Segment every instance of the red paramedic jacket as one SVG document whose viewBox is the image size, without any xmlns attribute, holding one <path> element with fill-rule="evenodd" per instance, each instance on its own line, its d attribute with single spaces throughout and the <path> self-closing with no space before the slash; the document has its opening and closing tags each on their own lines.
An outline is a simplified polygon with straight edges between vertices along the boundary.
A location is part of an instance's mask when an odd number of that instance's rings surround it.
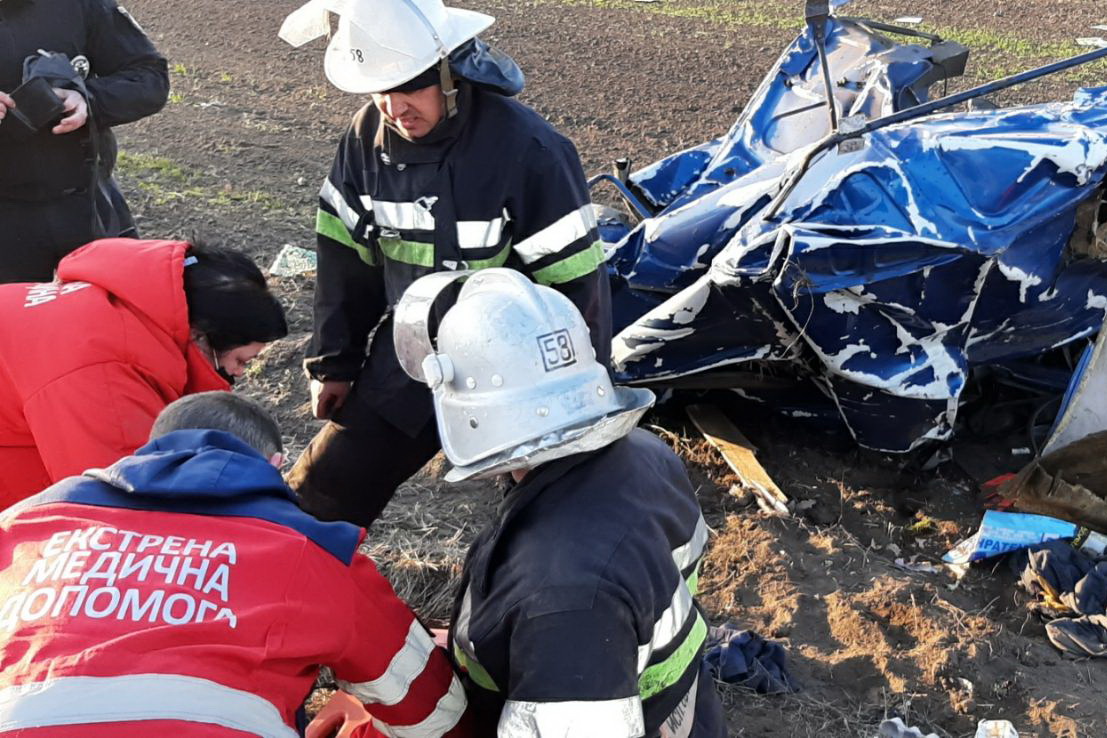
<svg viewBox="0 0 1107 738">
<path fill-rule="evenodd" d="M 229 390 L 229 386 L 191 340 L 183 277 L 186 242 L 109 239 L 89 243 L 61 260 L 55 282 L 0 285 L 0 470 L 0 509 L 41 490 L 53 482 L 94 467 L 105 467 L 144 444 L 157 413 L 166 405 L 184 395 L 205 390 Z"/>
<path fill-rule="evenodd" d="M 65 480 L 0 514 L 0 736 L 113 738 L 258 736 L 296 738 L 295 713 L 311 690 L 321 665 L 331 666 L 343 689 L 365 702 L 375 721 L 367 734 L 419 738 L 462 735 L 466 698 L 445 654 L 359 548 L 366 531 L 344 522 L 321 522 L 299 510 L 278 472 L 263 457 L 232 435 L 216 431 L 181 430 L 165 435 L 108 468 Z"/>
</svg>

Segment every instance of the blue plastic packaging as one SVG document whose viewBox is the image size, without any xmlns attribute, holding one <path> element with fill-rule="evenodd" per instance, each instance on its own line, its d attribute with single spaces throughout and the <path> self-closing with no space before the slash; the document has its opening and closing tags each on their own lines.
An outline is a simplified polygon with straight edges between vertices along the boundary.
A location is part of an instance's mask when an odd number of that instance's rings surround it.
<svg viewBox="0 0 1107 738">
<path fill-rule="evenodd" d="M 943 556 L 943 561 L 950 564 L 965 564 L 1033 546 L 1048 541 L 1076 537 L 1078 526 L 1055 518 L 1032 514 L 1004 512 L 990 510 L 985 513 L 978 531 L 958 544 Z"/>
</svg>

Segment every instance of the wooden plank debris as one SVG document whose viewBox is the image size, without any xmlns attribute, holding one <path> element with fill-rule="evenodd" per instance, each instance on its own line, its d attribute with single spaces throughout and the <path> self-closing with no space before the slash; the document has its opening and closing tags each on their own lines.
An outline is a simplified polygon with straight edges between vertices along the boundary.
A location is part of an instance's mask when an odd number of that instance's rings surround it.
<svg viewBox="0 0 1107 738">
<path fill-rule="evenodd" d="M 753 494 L 759 507 L 769 513 L 785 516 L 789 515 L 789 501 L 787 497 L 757 460 L 754 446 L 719 408 L 710 405 L 699 404 L 686 407 L 689 417 L 710 444 L 720 452 L 729 466 L 738 477 L 742 486 Z"/>
</svg>

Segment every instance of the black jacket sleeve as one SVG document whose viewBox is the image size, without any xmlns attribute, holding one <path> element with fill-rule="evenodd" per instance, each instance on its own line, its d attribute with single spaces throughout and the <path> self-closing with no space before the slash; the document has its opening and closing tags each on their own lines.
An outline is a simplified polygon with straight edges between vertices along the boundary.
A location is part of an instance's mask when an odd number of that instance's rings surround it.
<svg viewBox="0 0 1107 738">
<path fill-rule="evenodd" d="M 604 366 L 610 368 L 612 329 L 612 314 L 609 277 L 603 264 L 587 275 L 553 286 L 567 296 L 581 312 L 590 330 L 590 334 L 597 361 Z"/>
<path fill-rule="evenodd" d="M 112 0 L 87 0 L 85 5 L 91 73 L 86 82 L 90 95 L 90 112 L 99 126 L 104 127 L 128 123 L 156 113 L 166 104 L 169 91 L 167 63 L 131 16 Z"/>
<path fill-rule="evenodd" d="M 524 270 L 536 282 L 554 287 L 571 299 L 581 312 L 589 326 L 597 360 L 604 365 L 609 365 L 612 328 L 611 319 L 610 289 L 601 245 L 585 176 L 575 147 L 566 139 L 560 137 L 548 143 L 535 141 L 522 168 L 523 176 L 507 208 L 512 218 L 514 251 L 524 265 Z"/>
<path fill-rule="evenodd" d="M 352 380 L 357 377 L 364 362 L 368 337 L 388 308 L 371 213 L 363 207 L 356 186 L 356 168 L 361 156 L 361 146 L 351 126 L 340 144 L 331 172 L 321 190 L 316 224 L 317 236 L 317 271 L 314 300 L 314 330 L 304 365 L 310 377 L 321 380 Z"/>
<path fill-rule="evenodd" d="M 357 378 L 365 359 L 367 340 L 370 332 L 383 313 L 384 291 L 381 270 L 365 265 L 352 250 L 323 236 L 317 236 L 318 263 L 313 307 L 314 331 L 308 348 L 305 369 L 314 379 L 351 381 Z"/>
</svg>

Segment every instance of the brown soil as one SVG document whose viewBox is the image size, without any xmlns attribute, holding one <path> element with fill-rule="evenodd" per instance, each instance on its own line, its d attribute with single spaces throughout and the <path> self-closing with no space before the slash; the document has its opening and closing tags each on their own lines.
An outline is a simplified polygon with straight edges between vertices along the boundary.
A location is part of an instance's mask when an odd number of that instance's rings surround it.
<svg viewBox="0 0 1107 738">
<path fill-rule="evenodd" d="M 734 735 L 869 738 L 882 718 L 897 715 L 941 736 L 972 736 L 977 719 L 1007 718 L 1026 736 L 1107 736 L 1107 664 L 1067 660 L 1049 646 L 1040 623 L 1030 617 L 1005 566 L 975 568 L 958 586 L 948 575 L 913 574 L 894 567 L 894 559 L 915 554 L 932 561 L 980 520 L 976 484 L 1021 463 L 1008 452 L 1020 439 L 957 445 L 954 462 L 927 474 L 905 471 L 902 459 L 857 451 L 839 429 L 822 431 L 777 418 L 735 413 L 773 478 L 804 510 L 789 519 L 771 517 L 726 492 L 735 481 L 719 458 L 672 408 L 648 420 L 687 459 L 714 534 L 702 581 L 703 602 L 715 622 L 730 621 L 784 642 L 804 691 L 788 697 L 761 697 L 728 687 L 724 692 Z M 174 98 L 163 114 L 119 130 L 123 150 L 132 156 L 119 175 L 147 237 L 197 234 L 242 246 L 266 264 L 285 243 L 311 247 L 315 197 L 343 126 L 360 101 L 330 88 L 322 74 L 321 45 L 294 51 L 275 38 L 280 21 L 302 1 L 134 0 L 128 4 L 168 57 L 173 68 Z M 498 16 L 489 39 L 514 55 L 529 75 L 525 99 L 574 140 L 590 173 L 623 154 L 640 164 L 723 133 L 793 32 L 765 24 L 744 26 L 657 12 L 635 2 L 465 0 L 460 3 Z M 401 593 L 431 622 L 445 620 L 466 544 L 492 514 L 497 491 L 485 485 L 446 488 L 433 465 L 400 492 L 372 533 L 373 553 Z M 858 0 L 848 11 L 884 19 L 921 14 L 936 25 L 981 28 L 1044 45 L 1096 34 L 1088 25 L 1107 22 L 1107 12 L 1095 0 L 964 0 Z M 297 453 L 319 426 L 307 416 L 307 392 L 298 364 L 311 326 L 309 277 L 277 280 L 279 293 L 291 309 L 291 336 L 273 346 L 242 388 L 278 412 L 291 450 Z M 1057 79 L 1007 96 L 1016 101 L 1070 96 L 1072 84 Z M 743 8 L 746 2 L 717 0 L 718 8 Z M 994 65 L 1003 51 L 992 49 L 983 59 Z M 666 7 L 680 9 L 684 0 L 662 0 Z M 799 19 L 800 2 L 786 12 Z"/>
</svg>

